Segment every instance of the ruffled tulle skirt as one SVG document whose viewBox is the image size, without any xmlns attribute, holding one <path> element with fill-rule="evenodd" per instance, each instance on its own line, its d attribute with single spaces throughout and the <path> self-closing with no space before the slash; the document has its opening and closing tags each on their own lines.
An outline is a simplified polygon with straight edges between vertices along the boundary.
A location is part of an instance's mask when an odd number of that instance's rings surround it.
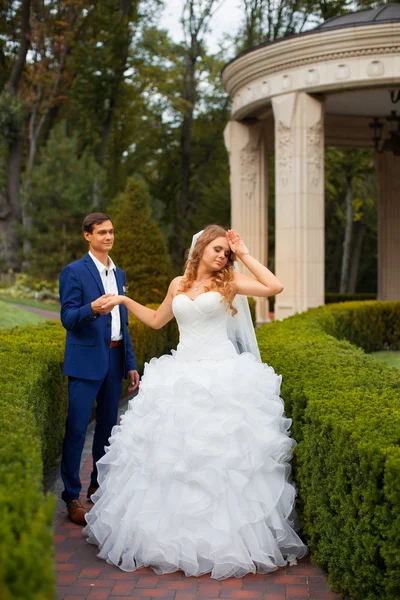
<svg viewBox="0 0 400 600">
<path fill-rule="evenodd" d="M 221 360 L 182 361 L 176 354 L 153 359 L 146 367 L 138 396 L 132 400 L 119 426 L 114 427 L 105 456 L 98 462 L 99 488 L 92 498 L 95 504 L 86 517 L 87 525 L 84 530 L 88 542 L 99 545 L 99 556 L 127 572 L 149 565 L 159 574 L 181 570 L 194 577 L 209 572 L 213 578 L 239 577 L 256 571 L 266 573 L 304 556 L 307 550 L 295 531 L 295 488 L 290 482 L 290 461 L 295 441 L 289 437 L 290 420 L 283 416 L 283 403 L 279 395 L 281 380 L 271 367 L 257 362 L 251 354 L 244 354 Z"/>
</svg>

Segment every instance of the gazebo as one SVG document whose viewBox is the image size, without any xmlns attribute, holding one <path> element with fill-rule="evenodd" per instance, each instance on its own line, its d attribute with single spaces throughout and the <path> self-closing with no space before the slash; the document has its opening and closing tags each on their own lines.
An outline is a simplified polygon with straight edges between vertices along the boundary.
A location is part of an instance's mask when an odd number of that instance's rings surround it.
<svg viewBox="0 0 400 600">
<path fill-rule="evenodd" d="M 286 288 L 276 299 L 275 318 L 281 319 L 324 303 L 324 145 L 375 148 L 378 189 L 378 297 L 382 300 L 400 300 L 400 117 L 395 113 L 397 101 L 400 109 L 400 4 L 393 3 L 375 8 L 346 14 L 326 21 L 313 30 L 262 45 L 241 54 L 225 66 L 222 76 L 224 85 L 232 100 L 232 118 L 225 128 L 225 141 L 230 161 L 232 227 L 241 232 L 253 255 L 266 265 L 267 261 L 267 214 L 268 192 L 267 180 L 269 156 L 275 152 L 276 230 L 275 272 Z M 257 305 L 257 321 L 262 322 L 269 320 L 266 300 L 258 300 Z"/>
</svg>

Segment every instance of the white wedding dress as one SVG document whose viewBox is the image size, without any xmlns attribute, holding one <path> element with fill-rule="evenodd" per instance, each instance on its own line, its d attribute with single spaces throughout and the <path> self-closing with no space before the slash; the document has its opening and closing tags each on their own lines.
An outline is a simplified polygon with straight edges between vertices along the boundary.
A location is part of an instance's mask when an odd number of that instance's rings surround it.
<svg viewBox="0 0 400 600">
<path fill-rule="evenodd" d="M 217 291 L 200 294 L 194 301 L 182 293 L 173 299 L 173 310 L 180 329 L 180 341 L 176 352 L 153 359 L 147 364 L 137 397 L 131 400 L 119 426 L 114 427 L 105 456 L 98 463 L 100 489 L 92 496 L 95 505 L 86 516 L 87 524 L 84 530 L 89 542 L 100 546 L 99 556 L 127 572 L 149 565 L 160 575 L 182 569 L 188 577 L 210 572 L 213 578 L 220 579 L 257 572 L 266 573 L 304 556 L 308 550 L 293 529 L 295 490 L 290 481 L 290 460 L 295 441 L 287 434 L 291 421 L 283 416 L 284 405 L 279 395 L 281 378 L 268 365 L 260 363 L 249 353 L 238 355 L 227 335 L 228 313 L 225 300 Z"/>
</svg>

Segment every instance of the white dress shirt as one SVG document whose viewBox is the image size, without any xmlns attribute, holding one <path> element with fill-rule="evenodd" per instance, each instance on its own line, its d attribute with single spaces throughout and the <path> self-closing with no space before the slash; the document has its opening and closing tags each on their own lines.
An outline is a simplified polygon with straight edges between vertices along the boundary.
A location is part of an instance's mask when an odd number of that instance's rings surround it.
<svg viewBox="0 0 400 600">
<path fill-rule="evenodd" d="M 103 285 L 106 294 L 112 294 L 119 295 L 115 274 L 115 265 L 109 256 L 109 267 L 107 267 L 101 262 L 89 251 L 89 255 L 95 264 L 99 272 Z M 111 312 L 111 341 L 117 341 L 122 339 L 120 314 L 119 305 L 116 305 Z"/>
</svg>

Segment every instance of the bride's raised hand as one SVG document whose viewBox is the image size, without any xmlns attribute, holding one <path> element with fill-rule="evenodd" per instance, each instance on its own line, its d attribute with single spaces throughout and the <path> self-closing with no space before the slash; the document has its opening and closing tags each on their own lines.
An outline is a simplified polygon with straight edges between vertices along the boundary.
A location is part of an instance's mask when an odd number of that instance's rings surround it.
<svg viewBox="0 0 400 600">
<path fill-rule="evenodd" d="M 239 258 L 250 253 L 248 249 L 239 235 L 239 234 L 232 230 L 227 230 L 226 237 L 231 251 L 235 253 Z"/>
</svg>

